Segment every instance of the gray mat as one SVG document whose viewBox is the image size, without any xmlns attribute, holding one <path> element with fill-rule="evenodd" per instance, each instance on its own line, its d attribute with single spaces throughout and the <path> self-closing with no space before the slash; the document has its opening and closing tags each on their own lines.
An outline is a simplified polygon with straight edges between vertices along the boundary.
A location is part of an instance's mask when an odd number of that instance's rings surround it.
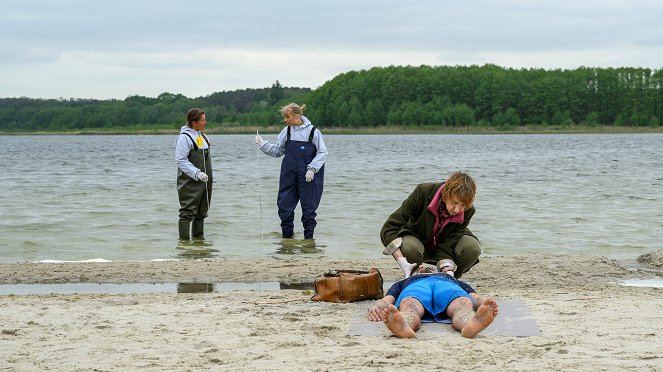
<svg viewBox="0 0 663 372">
<path fill-rule="evenodd" d="M 483 337 L 490 336 L 512 336 L 516 337 L 541 336 L 541 332 L 534 318 L 524 302 L 519 300 L 511 300 L 507 301 L 498 301 L 499 307 L 499 311 L 498 315 L 490 326 L 480 333 Z M 347 335 L 356 336 L 388 336 L 391 334 L 383 322 L 372 322 L 368 321 L 367 316 L 368 309 L 374 304 L 374 301 L 365 301 L 358 303 Z M 418 337 L 434 336 L 442 336 L 459 335 L 458 331 L 454 330 L 451 324 L 439 323 L 423 323 L 418 333 Z"/>
</svg>

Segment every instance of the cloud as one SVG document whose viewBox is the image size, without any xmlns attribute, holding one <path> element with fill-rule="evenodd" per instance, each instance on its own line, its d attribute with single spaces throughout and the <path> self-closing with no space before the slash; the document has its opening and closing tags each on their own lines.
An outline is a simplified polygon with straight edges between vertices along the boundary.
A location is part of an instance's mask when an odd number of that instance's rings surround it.
<svg viewBox="0 0 663 372">
<path fill-rule="evenodd" d="M 199 0 L 167 2 L 148 0 L 120 0 L 109 2 L 82 0 L 6 0 L 0 18 L 0 97 L 30 96 L 39 97 L 121 98 L 135 94 L 151 96 L 167 91 L 194 97 L 222 90 L 267 87 L 277 80 L 287 86 L 316 87 L 340 73 L 377 66 L 402 65 L 462 65 L 492 63 L 510 67 L 572 68 L 580 66 L 631 66 L 660 68 L 663 60 L 663 27 L 657 18 L 663 11 L 663 3 L 645 0 L 623 1 L 519 1 L 439 1 L 349 0 L 304 2 L 235 0 L 223 1 Z"/>
</svg>

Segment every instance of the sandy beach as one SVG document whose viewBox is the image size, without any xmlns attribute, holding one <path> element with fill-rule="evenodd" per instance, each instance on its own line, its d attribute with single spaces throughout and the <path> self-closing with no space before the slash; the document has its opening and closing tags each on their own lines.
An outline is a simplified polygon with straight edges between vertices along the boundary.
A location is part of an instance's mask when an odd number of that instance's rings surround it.
<svg viewBox="0 0 663 372">
<path fill-rule="evenodd" d="M 391 337 L 387 331 L 380 337 L 347 335 L 351 319 L 363 303 L 336 304 L 309 301 L 313 291 L 308 289 L 244 290 L 204 293 L 3 295 L 0 299 L 0 370 L 17 371 L 52 370 L 237 370 L 241 371 L 272 370 L 336 371 L 429 369 L 436 370 L 546 370 L 613 371 L 617 370 L 662 371 L 663 364 L 663 288 L 620 285 L 623 280 L 656 278 L 652 271 L 663 269 L 663 249 L 640 257 L 640 270 L 604 257 L 568 254 L 560 255 L 533 253 L 516 256 L 486 257 L 462 278 L 473 285 L 479 293 L 493 295 L 498 301 L 523 300 L 538 323 L 542 335 L 530 337 L 480 336 L 474 339 L 463 339 L 458 333 L 407 340 Z M 328 270 L 378 268 L 388 283 L 402 278 L 391 257 L 372 260 L 338 260 L 289 257 L 255 261 L 225 260 L 192 261 L 81 263 L 34 263 L 0 264 L 0 284 L 38 283 L 173 283 L 278 282 L 288 284 L 309 283 Z"/>
</svg>

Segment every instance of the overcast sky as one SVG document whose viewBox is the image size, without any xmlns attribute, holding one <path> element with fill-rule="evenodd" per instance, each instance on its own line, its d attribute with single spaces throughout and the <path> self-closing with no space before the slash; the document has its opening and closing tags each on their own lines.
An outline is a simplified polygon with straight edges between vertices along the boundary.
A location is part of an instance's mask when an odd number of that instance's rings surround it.
<svg viewBox="0 0 663 372">
<path fill-rule="evenodd" d="M 466 65 L 490 63 L 508 67 L 573 68 L 581 66 L 663 68 L 663 0 L 554 0 L 538 1 L 516 0 L 409 0 L 256 1 L 252 0 L 1 0 L 0 5 L 0 97 L 125 99 L 129 95 L 155 97 L 164 92 L 180 93 L 189 97 L 205 96 L 218 91 L 268 87 L 278 79 L 283 86 L 316 88 L 343 72 L 393 65 Z"/>
</svg>

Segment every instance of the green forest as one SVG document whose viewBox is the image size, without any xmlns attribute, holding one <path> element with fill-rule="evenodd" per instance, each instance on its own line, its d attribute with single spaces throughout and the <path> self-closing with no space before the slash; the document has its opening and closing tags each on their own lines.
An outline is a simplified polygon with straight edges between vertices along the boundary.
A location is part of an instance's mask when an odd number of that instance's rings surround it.
<svg viewBox="0 0 663 372">
<path fill-rule="evenodd" d="M 280 126 L 278 108 L 290 102 L 308 105 L 305 114 L 316 126 L 332 128 L 352 128 L 393 126 L 406 127 L 461 127 L 478 126 L 499 128 L 525 126 L 591 126 L 659 127 L 663 118 L 663 70 L 643 68 L 601 68 L 583 67 L 571 70 L 516 69 L 490 65 L 477 66 L 394 66 L 342 73 L 316 89 L 284 87 L 278 81 L 266 88 L 216 92 L 204 97 L 190 98 L 182 95 L 165 92 L 156 97 L 130 96 L 123 100 L 7 98 L 0 98 L 0 131 L 7 133 L 118 129 L 176 129 L 184 123 L 187 110 L 195 106 L 206 111 L 208 122 L 220 132 L 225 128 Z"/>
</svg>

